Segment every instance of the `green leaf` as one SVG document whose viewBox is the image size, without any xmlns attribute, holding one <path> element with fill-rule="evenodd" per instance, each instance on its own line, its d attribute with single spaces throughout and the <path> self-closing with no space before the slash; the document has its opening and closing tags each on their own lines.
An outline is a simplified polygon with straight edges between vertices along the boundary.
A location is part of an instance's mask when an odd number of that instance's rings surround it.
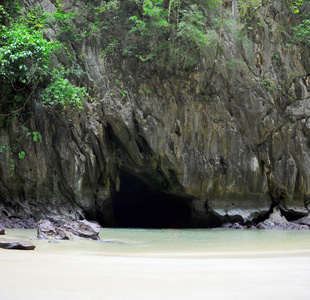
<svg viewBox="0 0 310 300">
<path fill-rule="evenodd" d="M 22 151 L 18 153 L 19 159 L 21 159 L 25 158 L 26 154 L 24 151 Z"/>
</svg>

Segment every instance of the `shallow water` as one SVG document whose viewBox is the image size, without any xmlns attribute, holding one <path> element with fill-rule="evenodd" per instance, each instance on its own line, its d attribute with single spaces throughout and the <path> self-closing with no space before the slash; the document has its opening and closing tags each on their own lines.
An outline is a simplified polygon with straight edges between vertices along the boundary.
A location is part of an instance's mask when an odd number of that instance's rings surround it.
<svg viewBox="0 0 310 300">
<path fill-rule="evenodd" d="M 289 299 L 310 299 L 310 231 L 216 230 L 154 230 L 132 229 L 102 229 L 100 233 L 102 241 L 77 240 L 73 241 L 60 241 L 56 244 L 43 240 L 32 240 L 38 247 L 33 251 L 6 250 L 0 249 L 0 300 L 23 299 L 142 299 Z M 37 235 L 35 230 L 6 230 L 6 239 L 29 240 Z"/>
</svg>

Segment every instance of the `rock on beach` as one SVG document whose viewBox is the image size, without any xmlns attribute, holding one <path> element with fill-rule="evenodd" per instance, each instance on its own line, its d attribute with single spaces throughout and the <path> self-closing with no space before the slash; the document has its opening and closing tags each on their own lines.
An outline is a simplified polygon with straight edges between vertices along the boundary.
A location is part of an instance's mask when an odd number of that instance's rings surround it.
<svg viewBox="0 0 310 300">
<path fill-rule="evenodd" d="M 59 226 L 56 226 L 51 222 L 47 220 L 41 220 L 38 222 L 37 233 L 37 237 L 41 239 L 49 239 L 64 240 L 68 239 L 71 240 L 78 237 L 91 239 L 94 240 L 100 240 L 99 234 L 100 226 L 99 224 L 90 222 L 86 220 L 78 221 L 71 221 Z"/>
<path fill-rule="evenodd" d="M 27 242 L 13 241 L 1 238 L 0 241 L 0 248 L 7 249 L 27 250 L 34 250 L 36 246 L 33 244 L 29 242 Z"/>
</svg>

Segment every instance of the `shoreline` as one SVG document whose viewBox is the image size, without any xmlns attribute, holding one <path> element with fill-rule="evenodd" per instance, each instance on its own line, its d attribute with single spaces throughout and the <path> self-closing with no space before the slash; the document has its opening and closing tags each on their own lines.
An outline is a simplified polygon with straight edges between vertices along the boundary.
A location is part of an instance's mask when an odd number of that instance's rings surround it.
<svg viewBox="0 0 310 300">
<path fill-rule="evenodd" d="M 310 257 L 310 248 L 304 246 L 296 248 L 296 246 L 278 244 L 282 237 L 286 237 L 279 230 L 273 231 L 272 236 L 275 234 L 276 240 L 271 239 L 268 247 L 264 247 L 259 244 L 253 248 L 252 242 L 247 240 L 248 234 L 252 237 L 258 235 L 253 235 L 249 232 L 263 232 L 258 237 L 268 239 L 272 230 L 248 230 L 246 235 L 242 234 L 247 230 L 241 231 L 236 235 L 236 230 L 231 230 L 231 234 L 223 228 L 218 230 L 226 232 L 226 236 L 232 234 L 241 241 L 237 250 L 235 245 L 230 239 L 228 242 L 228 247 L 216 249 L 208 247 L 208 240 L 206 240 L 206 248 L 197 248 L 196 250 L 185 248 L 166 249 L 164 245 L 160 248 L 151 249 L 148 247 L 144 247 L 146 242 L 144 237 L 140 246 L 138 247 L 134 244 L 126 242 L 122 243 L 114 243 L 109 239 L 108 241 L 102 240 L 98 241 L 85 239 L 65 240 L 54 242 L 44 239 L 35 239 L 36 234 L 35 229 L 9 229 L 7 233 L 7 238 L 22 241 L 30 241 L 36 245 L 36 252 L 44 254 L 51 251 L 56 256 L 59 249 L 62 249 L 61 254 L 73 258 L 77 256 L 82 257 L 90 256 L 129 259 L 184 259 L 188 260 L 205 259 L 257 259 L 261 258 L 306 257 Z M 309 233 L 299 231 L 295 234 L 290 230 L 286 230 L 289 238 L 294 240 L 297 237 L 309 237 Z M 209 236 L 211 240 L 214 236 L 211 232 Z M 133 240 L 138 238 L 133 235 Z M 182 232 L 179 237 L 184 236 Z M 31 234 L 26 231 L 30 230 Z M 126 236 L 131 233 L 127 232 Z M 100 233 L 104 235 L 104 231 Z M 167 236 L 165 232 L 163 236 Z M 157 244 L 158 240 L 153 246 Z"/>
<path fill-rule="evenodd" d="M 268 222 L 269 219 L 259 223 L 250 225 L 241 224 L 237 222 L 233 223 L 225 223 L 218 227 L 210 227 L 200 228 L 201 227 L 194 228 L 190 227 L 187 229 L 195 229 L 214 230 L 218 229 L 239 230 L 293 230 L 310 230 L 310 226 L 303 223 L 298 223 L 293 221 L 289 222 L 281 216 L 282 219 L 275 220 L 274 219 L 272 223 Z M 11 218 L 7 217 L 0 217 L 0 228 L 9 229 L 37 229 L 38 221 L 33 218 L 23 219 L 12 217 Z M 67 221 L 60 221 L 48 220 L 55 226 L 60 226 Z M 139 228 L 142 229 L 185 229 L 183 228 Z M 119 226 L 114 228 L 120 228 Z M 136 227 L 131 229 L 137 229 Z"/>
</svg>

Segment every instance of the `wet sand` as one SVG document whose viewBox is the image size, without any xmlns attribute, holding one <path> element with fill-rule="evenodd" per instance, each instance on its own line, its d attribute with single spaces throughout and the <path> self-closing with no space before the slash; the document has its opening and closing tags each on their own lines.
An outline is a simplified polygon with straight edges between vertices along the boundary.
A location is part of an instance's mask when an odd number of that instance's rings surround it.
<svg viewBox="0 0 310 300">
<path fill-rule="evenodd" d="M 116 231 L 110 230 L 100 234 L 109 238 L 102 242 L 80 240 L 74 241 L 62 241 L 58 244 L 48 243 L 48 241 L 31 241 L 38 245 L 35 251 L 6 250 L 0 249 L 0 300 L 29 299 L 39 300 L 62 299 L 142 299 L 205 299 L 309 299 L 310 291 L 310 260 L 309 235 L 284 234 L 287 241 L 273 245 L 264 250 L 264 234 L 254 238 L 251 234 L 225 233 L 206 234 L 199 232 L 182 232 Z M 8 232 L 7 238 L 16 238 L 28 240 L 36 232 L 27 230 L 13 231 Z M 215 242 L 219 238 L 218 245 L 210 245 L 202 252 L 205 234 L 207 241 Z M 192 248 L 181 247 L 186 241 L 192 244 Z M 281 233 L 274 233 L 274 240 L 280 234 L 279 243 L 283 237 Z M 222 240 L 225 235 L 235 237 L 230 239 Z M 270 245 L 268 233 L 265 242 Z M 226 243 L 226 249 L 222 248 Z M 162 241 L 161 247 L 158 242 Z"/>
</svg>

